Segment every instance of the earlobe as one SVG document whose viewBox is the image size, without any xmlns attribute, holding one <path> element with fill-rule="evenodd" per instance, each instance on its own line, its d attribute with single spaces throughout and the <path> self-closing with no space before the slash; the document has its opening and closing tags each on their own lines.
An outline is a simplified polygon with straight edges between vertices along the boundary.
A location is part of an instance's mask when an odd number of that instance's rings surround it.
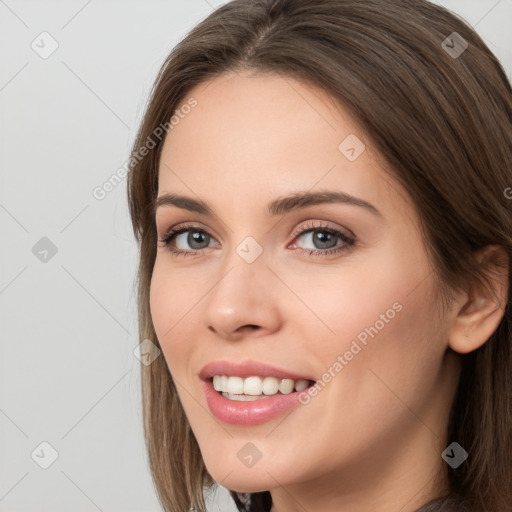
<svg viewBox="0 0 512 512">
<path fill-rule="evenodd" d="M 476 278 L 465 295 L 462 307 L 454 319 L 450 330 L 449 343 L 450 348 L 456 352 L 463 354 L 471 352 L 482 346 L 492 335 L 498 327 L 502 319 L 508 299 L 509 283 L 509 260 L 507 252 L 501 247 L 496 245 L 490 245 L 482 249 L 477 253 L 476 257 L 488 277 L 488 283 L 480 283 Z"/>
</svg>

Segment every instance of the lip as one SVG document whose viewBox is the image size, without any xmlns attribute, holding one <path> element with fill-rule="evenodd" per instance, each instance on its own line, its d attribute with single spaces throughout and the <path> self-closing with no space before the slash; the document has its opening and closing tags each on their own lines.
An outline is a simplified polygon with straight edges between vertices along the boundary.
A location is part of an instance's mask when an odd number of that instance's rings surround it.
<svg viewBox="0 0 512 512">
<path fill-rule="evenodd" d="M 237 363 L 228 361 L 214 361 L 204 366 L 199 373 L 200 378 L 205 381 L 216 375 L 237 376 L 244 378 L 253 376 L 268 377 L 274 377 L 280 379 L 307 380 L 316 381 L 316 378 L 308 375 L 301 375 L 297 373 L 290 372 L 274 366 L 254 361 L 246 361 L 241 363 Z"/>
<path fill-rule="evenodd" d="M 207 380 L 202 383 L 208 406 L 213 415 L 222 422 L 241 425 L 254 425 L 264 423 L 278 416 L 291 408 L 301 404 L 299 399 L 301 394 L 307 394 L 308 388 L 299 392 L 294 392 L 286 395 L 280 394 L 273 395 L 253 401 L 234 401 L 223 397 L 220 393 L 215 390 L 211 381 Z"/>
<path fill-rule="evenodd" d="M 216 418 L 225 423 L 243 425 L 252 425 L 261 424 L 271 420 L 288 410 L 301 404 L 300 398 L 302 394 L 307 394 L 309 387 L 299 392 L 295 391 L 289 394 L 282 394 L 270 395 L 254 401 L 234 401 L 223 397 L 219 392 L 214 389 L 211 378 L 216 375 L 238 376 L 243 378 L 253 376 L 267 377 L 269 376 L 281 379 L 305 380 L 316 381 L 314 378 L 287 371 L 267 364 L 250 361 L 242 363 L 237 363 L 226 361 L 217 361 L 208 364 L 202 369 L 199 375 L 202 380 L 203 389 L 209 409 Z"/>
</svg>

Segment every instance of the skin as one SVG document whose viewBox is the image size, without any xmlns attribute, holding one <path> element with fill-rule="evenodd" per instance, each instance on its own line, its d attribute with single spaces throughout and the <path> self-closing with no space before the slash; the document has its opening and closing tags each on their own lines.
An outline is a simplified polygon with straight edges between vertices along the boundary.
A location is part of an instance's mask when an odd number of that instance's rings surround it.
<svg viewBox="0 0 512 512">
<path fill-rule="evenodd" d="M 175 248 L 198 252 L 191 256 L 175 256 L 159 242 L 151 285 L 150 303 L 154 328 L 209 473 L 224 487 L 242 492 L 272 491 L 273 512 L 312 511 L 412 511 L 446 490 L 446 465 L 439 455 L 453 440 L 445 438 L 448 416 L 460 370 L 457 352 L 469 352 L 484 343 L 500 323 L 504 311 L 485 290 L 473 287 L 456 294 L 451 308 L 440 316 L 433 269 L 420 232 L 418 215 L 408 195 L 385 170 L 383 161 L 354 119 L 324 92 L 284 76 L 248 73 L 224 74 L 189 91 L 199 104 L 167 135 L 160 163 L 158 196 L 170 192 L 204 200 L 216 214 L 210 217 L 173 206 L 161 206 L 155 214 L 159 238 L 171 228 L 188 221 L 211 234 L 200 245 L 190 246 L 185 233 L 171 243 Z M 264 424 L 249 426 L 231 425 L 218 421 L 209 411 L 198 374 L 205 364 L 214 360 L 257 360 L 319 379 L 347 351 L 358 334 L 376 323 L 397 302 L 403 307 L 307 405 L 302 405 Z M 278 216 L 268 214 L 267 203 L 296 191 L 342 191 L 374 204 L 381 216 L 349 203 L 313 205 Z M 311 228 L 312 223 L 355 234 L 356 244 L 336 254 L 314 256 L 299 248 L 326 251 L 307 234 L 293 234 Z M 351 133 L 365 143 L 367 149 L 352 162 L 337 147 Z M 235 250 L 248 235 L 255 239 L 264 252 L 250 265 Z M 239 460 L 236 453 L 250 441 L 261 453 L 261 459 L 249 469 Z M 495 296 L 506 297 L 505 276 L 496 283 Z M 335 236 L 331 246 L 343 247 L 344 242 Z M 481 257 L 495 257 L 491 250 Z"/>
</svg>

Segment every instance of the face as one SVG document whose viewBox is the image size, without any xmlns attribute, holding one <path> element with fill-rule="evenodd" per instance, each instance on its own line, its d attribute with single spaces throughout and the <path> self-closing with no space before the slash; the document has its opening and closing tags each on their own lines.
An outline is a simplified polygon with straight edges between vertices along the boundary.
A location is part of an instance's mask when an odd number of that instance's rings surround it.
<svg viewBox="0 0 512 512">
<path fill-rule="evenodd" d="M 436 319 L 433 272 L 420 231 L 418 214 L 406 193 L 383 169 L 384 164 L 356 122 L 324 92 L 287 77 L 258 74 L 225 74 L 192 90 L 189 95 L 198 103 L 168 132 L 160 162 L 156 224 L 159 238 L 169 243 L 159 242 L 151 284 L 150 305 L 155 331 L 209 473 L 226 488 L 243 492 L 255 492 L 284 486 L 328 490 L 331 481 L 349 487 L 371 481 L 372 473 L 381 478 L 390 458 L 408 466 L 411 479 L 428 466 L 432 445 L 442 437 L 451 384 L 443 377 L 447 330 Z M 311 193 L 316 200 L 284 200 Z M 191 199 L 186 202 L 169 199 L 169 194 Z"/>
</svg>

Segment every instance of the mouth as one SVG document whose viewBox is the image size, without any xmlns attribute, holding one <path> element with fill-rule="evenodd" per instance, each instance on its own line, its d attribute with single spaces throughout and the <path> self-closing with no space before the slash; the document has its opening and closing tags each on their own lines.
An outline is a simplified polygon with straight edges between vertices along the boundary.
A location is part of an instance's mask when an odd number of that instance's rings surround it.
<svg viewBox="0 0 512 512">
<path fill-rule="evenodd" d="M 218 361 L 207 364 L 199 374 L 208 407 L 215 417 L 225 423 L 243 425 L 254 425 L 264 423 L 273 419 L 282 414 L 289 409 L 305 403 L 302 398 L 317 381 L 310 376 L 291 372 L 269 365 L 252 361 L 237 363 L 226 361 Z"/>
<path fill-rule="evenodd" d="M 272 376 L 263 377 L 259 376 L 251 376 L 244 378 L 239 376 L 215 375 L 207 379 L 212 383 L 213 387 L 223 398 L 234 401 L 252 401 L 266 399 L 278 395 L 287 395 L 305 390 L 313 385 L 315 381 L 308 379 L 296 379 L 284 378 L 280 379 Z"/>
</svg>

